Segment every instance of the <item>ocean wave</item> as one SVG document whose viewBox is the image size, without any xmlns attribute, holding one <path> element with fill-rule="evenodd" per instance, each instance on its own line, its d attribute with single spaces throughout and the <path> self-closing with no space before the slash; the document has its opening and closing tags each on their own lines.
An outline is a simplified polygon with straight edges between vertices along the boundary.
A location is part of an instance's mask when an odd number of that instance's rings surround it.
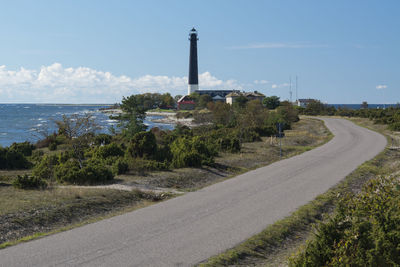
<svg viewBox="0 0 400 267">
<path fill-rule="evenodd" d="M 103 120 L 103 122 L 114 123 L 119 122 L 117 120 L 109 119 L 105 120 Z"/>
</svg>

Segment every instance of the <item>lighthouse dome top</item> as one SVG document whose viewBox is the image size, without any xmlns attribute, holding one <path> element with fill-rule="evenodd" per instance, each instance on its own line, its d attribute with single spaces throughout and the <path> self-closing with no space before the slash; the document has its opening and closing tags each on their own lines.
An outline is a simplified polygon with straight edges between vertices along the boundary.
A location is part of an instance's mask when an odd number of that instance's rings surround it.
<svg viewBox="0 0 400 267">
<path fill-rule="evenodd" d="M 195 34 L 196 36 L 197 34 L 197 30 L 193 27 L 190 32 L 189 35 Z"/>
</svg>

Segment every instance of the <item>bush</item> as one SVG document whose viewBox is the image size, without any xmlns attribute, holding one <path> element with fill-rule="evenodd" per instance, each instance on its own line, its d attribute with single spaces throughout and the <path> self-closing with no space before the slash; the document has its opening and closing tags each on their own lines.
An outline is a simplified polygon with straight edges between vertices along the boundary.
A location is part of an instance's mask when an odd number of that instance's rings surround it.
<svg viewBox="0 0 400 267">
<path fill-rule="evenodd" d="M 72 160 L 72 159 L 68 161 L 57 166 L 55 170 L 55 174 L 56 178 L 60 183 L 75 184 L 85 185 L 86 184 L 94 184 L 103 183 L 112 180 L 114 177 L 113 173 L 106 167 L 102 165 L 93 163 L 89 163 L 81 169 L 77 160 Z"/>
<path fill-rule="evenodd" d="M 31 159 L 32 160 L 35 162 L 39 162 L 44 154 L 45 153 L 41 150 L 36 150 L 32 152 Z"/>
<path fill-rule="evenodd" d="M 96 157 L 104 159 L 110 157 L 119 157 L 124 155 L 124 151 L 122 150 L 120 146 L 119 147 L 116 143 L 112 143 L 110 144 L 98 147 L 95 153 L 94 152 L 95 156 Z"/>
<path fill-rule="evenodd" d="M 380 178 L 371 180 L 363 189 L 363 190 L 358 196 L 348 196 L 340 202 L 336 211 L 335 215 L 326 222 L 319 225 L 314 239 L 307 243 L 305 251 L 290 259 L 290 266 L 400 266 L 400 207 L 398 204 L 400 201 L 400 181 L 396 178 L 392 177 L 390 178 Z"/>
<path fill-rule="evenodd" d="M 43 189 L 47 187 L 47 183 L 43 180 L 35 176 L 29 176 L 26 174 L 22 176 L 18 175 L 16 179 L 12 183 L 15 188 L 22 189 Z"/>
<path fill-rule="evenodd" d="M 94 141 L 95 145 L 99 146 L 102 145 L 106 145 L 110 144 L 112 140 L 112 136 L 107 134 L 100 134 L 96 136 L 95 135 Z"/>
<path fill-rule="evenodd" d="M 134 135 L 130 142 L 128 149 L 129 154 L 135 157 L 153 158 L 156 154 L 157 150 L 157 145 L 155 135 L 150 131 L 144 132 L 144 131 L 138 133 Z"/>
<path fill-rule="evenodd" d="M 4 148 L 0 147 L 0 169 L 26 169 L 31 167 L 31 164 L 22 153 L 19 152 L 8 148 Z"/>
<path fill-rule="evenodd" d="M 127 172 L 129 168 L 129 166 L 126 160 L 122 159 L 118 159 L 117 162 L 116 160 L 112 166 L 112 171 L 114 175 L 116 175 L 123 174 Z"/>
<path fill-rule="evenodd" d="M 239 131 L 237 131 L 237 135 L 239 139 L 240 138 L 242 142 L 252 142 L 261 141 L 261 137 L 260 136 L 255 130 L 255 129 L 248 128 L 244 128 Z"/>
<path fill-rule="evenodd" d="M 46 155 L 42 157 L 42 159 L 34 166 L 33 171 L 33 175 L 41 179 L 48 180 L 52 180 L 54 177 L 54 172 L 55 166 L 59 164 L 59 160 L 60 156 L 58 157 L 55 155 Z"/>
<path fill-rule="evenodd" d="M 228 137 L 223 137 L 218 139 L 218 143 L 220 150 L 227 151 L 234 153 L 238 152 L 241 150 L 241 146 L 240 141 L 237 137 L 227 136 Z"/>
<path fill-rule="evenodd" d="M 25 156 L 31 156 L 32 154 L 32 152 L 35 148 L 35 146 L 29 142 L 25 142 L 21 143 L 13 143 L 9 148 L 9 149 L 20 153 Z"/>
<path fill-rule="evenodd" d="M 57 148 L 57 143 L 55 142 L 51 142 L 48 147 L 50 151 L 55 151 Z"/>
<path fill-rule="evenodd" d="M 54 134 L 47 136 L 43 139 L 36 142 L 36 146 L 37 148 L 41 148 L 48 147 L 51 143 L 56 142 L 57 136 L 57 135 L 55 132 Z"/>
<path fill-rule="evenodd" d="M 214 157 L 217 153 L 213 144 L 209 143 L 208 144 L 204 141 L 200 139 L 201 138 L 197 136 L 192 138 L 182 137 L 175 140 L 171 145 L 172 161 L 171 165 L 176 168 L 187 167 L 200 167 L 204 164 L 210 164 L 214 162 Z"/>
<path fill-rule="evenodd" d="M 395 122 L 389 125 L 389 129 L 395 131 L 400 131 L 400 122 Z"/>
</svg>

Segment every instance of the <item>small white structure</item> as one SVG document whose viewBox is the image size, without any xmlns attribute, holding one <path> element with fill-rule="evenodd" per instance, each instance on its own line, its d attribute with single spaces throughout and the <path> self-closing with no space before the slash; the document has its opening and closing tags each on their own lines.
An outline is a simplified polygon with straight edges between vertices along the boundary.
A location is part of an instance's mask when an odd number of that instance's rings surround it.
<svg viewBox="0 0 400 267">
<path fill-rule="evenodd" d="M 317 101 L 314 99 L 298 99 L 297 102 L 297 106 L 302 107 L 306 107 L 310 102 Z"/>
</svg>

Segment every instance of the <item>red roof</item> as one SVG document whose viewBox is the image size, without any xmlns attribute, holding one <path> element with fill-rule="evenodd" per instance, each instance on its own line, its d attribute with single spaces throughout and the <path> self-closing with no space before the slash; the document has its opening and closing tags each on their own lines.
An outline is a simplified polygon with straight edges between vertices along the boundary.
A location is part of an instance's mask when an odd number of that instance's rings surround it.
<svg viewBox="0 0 400 267">
<path fill-rule="evenodd" d="M 195 102 L 193 101 L 180 101 L 182 102 L 178 102 L 178 104 L 195 104 Z"/>
</svg>

